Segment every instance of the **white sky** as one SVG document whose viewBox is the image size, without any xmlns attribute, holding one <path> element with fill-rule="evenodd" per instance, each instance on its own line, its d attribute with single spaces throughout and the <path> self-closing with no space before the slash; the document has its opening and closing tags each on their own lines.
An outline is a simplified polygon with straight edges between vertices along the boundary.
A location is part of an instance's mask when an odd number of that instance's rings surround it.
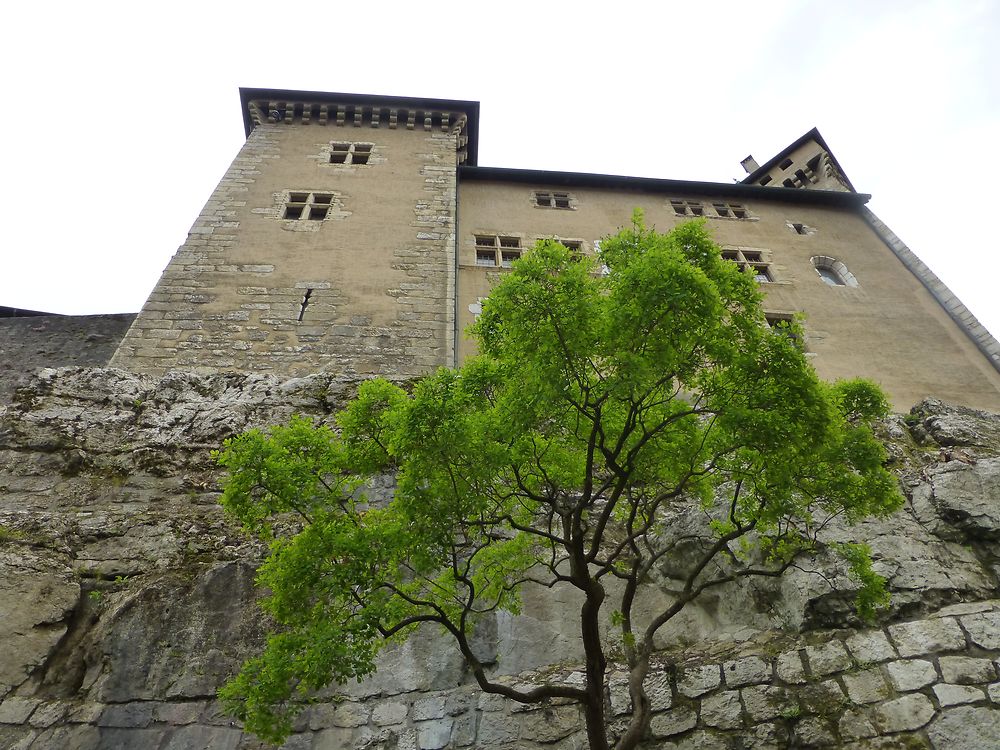
<svg viewBox="0 0 1000 750">
<path fill-rule="evenodd" d="M 137 311 L 245 138 L 237 88 L 244 86 L 479 100 L 481 104 L 479 165 L 729 182 L 744 175 L 738 161 L 751 152 L 761 163 L 815 125 L 820 129 L 858 191 L 874 194 L 869 206 L 949 285 L 989 329 L 1000 336 L 1000 182 L 1000 44 L 1000 2 L 991 0 L 696 2 L 513 2 L 490 4 L 262 2 L 37 2 L 6 7 L 0 41 L 3 90 L 0 252 L 0 305 L 75 314 Z"/>
</svg>

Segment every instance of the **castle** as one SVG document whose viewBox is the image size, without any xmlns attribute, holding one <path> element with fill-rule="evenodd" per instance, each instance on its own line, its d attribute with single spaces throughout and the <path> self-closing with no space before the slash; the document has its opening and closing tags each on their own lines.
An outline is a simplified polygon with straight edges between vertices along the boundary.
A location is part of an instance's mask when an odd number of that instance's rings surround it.
<svg viewBox="0 0 1000 750">
<path fill-rule="evenodd" d="M 463 332 L 504 270 L 539 238 L 552 236 L 585 255 L 640 208 L 658 230 L 700 216 L 730 259 L 753 272 L 766 294 L 769 321 L 804 315 L 805 348 L 822 377 L 865 375 L 881 382 L 901 410 L 928 394 L 960 406 L 929 400 L 885 425 L 889 456 L 909 500 L 900 514 L 856 528 L 892 591 L 893 605 L 876 626 L 858 627 L 834 569 L 794 570 L 774 585 L 731 588 L 687 611 L 650 673 L 651 747 L 918 747 L 936 750 L 1000 748 L 1000 512 L 1000 418 L 964 406 L 1000 410 L 1000 345 L 871 211 L 814 129 L 761 165 L 748 157 L 742 183 L 726 184 L 477 167 L 476 103 L 252 89 L 241 92 L 248 139 L 139 315 L 51 316 L 0 307 L 0 645 L 0 748 L 202 747 L 265 750 L 220 708 L 215 691 L 261 645 L 264 636 L 253 578 L 263 550 L 222 516 L 218 503 L 219 469 L 210 451 L 234 433 L 287 421 L 294 412 L 328 422 L 370 373 L 408 377 L 462 361 L 473 349 Z M 526 709 L 477 692 L 460 657 L 425 631 L 383 656 L 375 676 L 308 707 L 286 749 L 433 750 L 582 747 L 578 707 L 557 704 Z M 527 591 L 523 616 L 497 611 L 480 632 L 483 657 L 503 679 L 579 681 L 579 636 L 565 591 Z M 630 710 L 624 671 L 610 676 L 608 703 L 615 722 Z M 392 494 L 388 475 L 370 488 L 375 497 Z"/>
<path fill-rule="evenodd" d="M 928 395 L 979 408 L 1000 409 L 1000 345 L 945 286 L 865 205 L 869 196 L 857 193 L 819 132 L 811 130 L 761 166 L 748 156 L 744 181 L 728 184 L 482 167 L 477 165 L 479 107 L 476 102 L 257 89 L 240 89 L 247 139 L 113 356 L 111 365 L 156 374 L 175 368 L 200 372 L 231 370 L 298 375 L 316 371 L 409 376 L 461 362 L 474 348 L 464 332 L 500 274 L 539 238 L 554 237 L 579 253 L 595 253 L 600 239 L 627 222 L 634 208 L 643 209 L 647 223 L 663 230 L 680 221 L 703 217 L 727 258 L 752 271 L 765 289 L 771 322 L 803 314 L 806 334 L 805 346 L 822 378 L 865 376 L 880 382 L 900 410 Z"/>
</svg>

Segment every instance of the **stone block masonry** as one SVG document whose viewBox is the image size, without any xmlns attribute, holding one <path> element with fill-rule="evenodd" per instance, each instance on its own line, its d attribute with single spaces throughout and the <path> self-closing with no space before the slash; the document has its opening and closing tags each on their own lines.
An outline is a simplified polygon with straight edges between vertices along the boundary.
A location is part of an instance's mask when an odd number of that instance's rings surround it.
<svg viewBox="0 0 1000 750">
<path fill-rule="evenodd" d="M 652 666 L 648 687 L 654 711 L 648 748 L 703 748 L 747 746 L 770 748 L 924 747 L 939 750 L 987 750 L 1000 747 L 1000 650 L 978 648 L 968 635 L 976 616 L 953 606 L 898 627 L 812 633 L 797 639 L 766 632 L 743 644 L 707 642 L 674 657 L 662 654 Z M 383 682 L 381 689 L 310 707 L 297 721 L 296 730 L 284 748 L 358 750 L 375 747 L 420 749 L 583 747 L 582 716 L 578 707 L 556 702 L 537 706 L 524 706 L 486 695 L 473 686 L 442 690 L 404 690 L 411 675 L 396 675 L 396 691 Z M 147 742 L 148 746 L 265 747 L 233 726 L 212 698 L 149 698 L 118 703 L 29 698 L 12 695 L 0 702 L 0 739 L 14 740 L 13 748 L 51 748 L 57 742 L 95 748 L 112 741 Z M 963 641 L 923 647 L 922 658 L 898 658 L 891 650 L 912 651 L 912 632 L 923 629 L 963 633 Z M 611 664 L 612 730 L 622 731 L 630 707 L 624 673 Z M 579 684 L 583 674 L 570 667 L 526 672 L 510 678 L 521 686 L 540 680 Z M 811 668 L 808 656 L 816 641 L 837 645 L 849 657 L 832 670 Z M 862 661 L 850 651 L 851 641 L 884 638 L 891 648 Z M 797 661 L 806 680 L 783 681 L 774 666 Z M 1000 599 L 977 604 L 980 613 L 1000 614 Z M 728 654 L 722 659 L 696 656 L 721 649 Z M 923 674 L 915 681 L 898 680 L 900 674 Z"/>
<path fill-rule="evenodd" d="M 456 128 L 390 129 L 384 125 L 359 132 L 349 124 L 323 126 L 315 122 L 261 123 L 255 128 L 203 210 L 112 359 L 112 365 L 159 374 L 172 367 L 205 373 L 228 370 L 301 374 L 319 371 L 396 375 L 421 374 L 454 362 L 456 156 L 461 138 Z M 362 139 L 374 142 L 370 160 L 362 165 L 330 163 L 330 140 Z"/>
</svg>

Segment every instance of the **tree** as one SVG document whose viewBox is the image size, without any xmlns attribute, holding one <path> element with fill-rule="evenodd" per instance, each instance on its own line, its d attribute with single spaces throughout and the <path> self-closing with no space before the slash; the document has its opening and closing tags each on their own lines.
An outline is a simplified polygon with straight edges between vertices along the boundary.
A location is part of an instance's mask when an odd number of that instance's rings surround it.
<svg viewBox="0 0 1000 750">
<path fill-rule="evenodd" d="M 435 623 L 453 640 L 482 690 L 527 703 L 566 699 L 582 704 L 591 749 L 634 748 L 648 731 L 651 705 L 643 687 L 657 631 L 705 591 L 754 576 L 777 577 L 803 556 L 820 550 L 826 523 L 839 516 L 850 522 L 891 513 L 903 502 L 870 426 L 888 410 L 884 395 L 870 382 L 821 383 L 803 356 L 797 324 L 775 331 L 765 325 L 761 294 L 751 274 L 726 261 L 701 224 L 685 224 L 664 235 L 645 228 L 638 214 L 631 228 L 601 242 L 600 265 L 552 241 L 539 242 L 492 291 L 473 329 L 481 353 L 457 369 L 442 369 L 405 389 L 381 379 L 365 382 L 332 431 L 299 417 L 266 433 L 254 430 L 228 441 L 218 460 L 230 471 L 222 501 L 226 509 L 272 545 L 258 582 L 270 591 L 263 604 L 278 625 L 265 650 L 220 692 L 225 702 L 250 730 L 273 741 L 283 738 L 310 691 L 372 673 L 379 650 L 425 623 Z M 579 624 L 585 660 L 585 685 L 547 684 L 524 690 L 493 681 L 469 641 L 478 620 L 495 609 L 518 613 L 522 588 L 528 586 L 571 586 L 581 593 Z M 628 728 L 619 737 L 608 737 L 606 677 L 610 636 L 621 648 L 633 709 Z M 866 615 L 887 600 L 886 590 L 863 545 L 835 545 L 856 580 L 858 607 Z M 683 560 L 668 604 L 651 618 L 639 618 L 636 605 L 666 559 Z M 365 498 L 366 481 L 379 472 L 395 472 L 397 483 L 392 501 L 377 508 Z"/>
</svg>

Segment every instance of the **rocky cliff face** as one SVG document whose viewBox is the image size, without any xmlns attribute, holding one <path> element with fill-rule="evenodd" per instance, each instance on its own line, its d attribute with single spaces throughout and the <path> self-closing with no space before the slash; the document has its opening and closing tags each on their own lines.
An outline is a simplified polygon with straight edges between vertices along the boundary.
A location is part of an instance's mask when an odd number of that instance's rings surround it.
<svg viewBox="0 0 1000 750">
<path fill-rule="evenodd" d="M 323 375 L 283 381 L 267 376 L 169 374 L 158 379 L 112 369 L 43 370 L 0 415 L 0 748 L 260 748 L 260 744 L 219 711 L 214 691 L 260 643 L 265 629 L 254 603 L 253 570 L 262 552 L 225 519 L 217 506 L 219 475 L 210 454 L 226 436 L 303 413 L 325 421 L 353 394 L 356 382 Z M 1000 748 L 1000 602 L 995 601 L 1000 560 L 1000 417 L 926 401 L 909 415 L 886 424 L 893 462 L 909 499 L 905 512 L 888 521 L 837 531 L 842 537 L 867 539 L 893 591 L 893 606 L 877 628 L 862 629 L 852 618 L 849 594 L 835 593 L 821 576 L 800 571 L 773 585 L 735 589 L 705 601 L 668 635 L 650 684 L 657 712 L 653 726 L 655 747 L 897 747 Z M 287 748 L 334 748 L 583 747 L 579 716 L 573 707 L 556 705 L 529 710 L 478 693 L 448 646 L 429 631 L 385 656 L 378 675 L 304 714 Z M 525 617 L 500 616 L 483 633 L 482 649 L 495 654 L 495 671 L 519 682 L 548 677 L 579 680 L 577 638 L 564 608 L 574 605 L 570 592 L 528 592 Z M 611 698 L 617 716 L 628 709 L 620 674 Z M 836 581 L 841 571 L 818 559 L 812 565 Z M 375 491 L 390 491 L 391 478 Z"/>
</svg>

